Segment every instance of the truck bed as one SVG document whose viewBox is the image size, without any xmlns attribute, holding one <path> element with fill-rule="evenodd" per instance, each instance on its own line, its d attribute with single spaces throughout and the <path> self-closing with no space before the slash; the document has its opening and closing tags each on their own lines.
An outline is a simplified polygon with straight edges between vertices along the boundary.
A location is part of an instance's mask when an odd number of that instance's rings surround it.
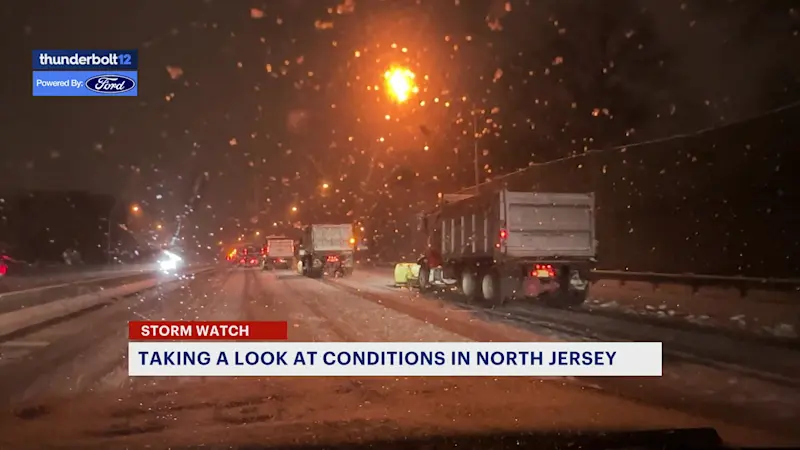
<svg viewBox="0 0 800 450">
<path fill-rule="evenodd" d="M 274 258 L 289 258 L 293 257 L 294 253 L 294 241 L 290 239 L 269 239 L 267 242 L 267 256 Z"/>
<path fill-rule="evenodd" d="M 513 192 L 501 190 L 444 203 L 437 211 L 425 215 L 428 223 L 423 225 L 430 237 L 433 246 L 439 249 L 446 260 L 464 258 L 487 258 L 504 259 L 591 258 L 596 253 L 594 195 L 590 193 L 559 193 Z"/>
<path fill-rule="evenodd" d="M 308 249 L 314 252 L 344 252 L 353 250 L 354 244 L 352 241 L 354 235 L 352 224 L 315 224 L 310 226 L 310 230 L 308 230 L 310 241 L 310 245 Z"/>
</svg>

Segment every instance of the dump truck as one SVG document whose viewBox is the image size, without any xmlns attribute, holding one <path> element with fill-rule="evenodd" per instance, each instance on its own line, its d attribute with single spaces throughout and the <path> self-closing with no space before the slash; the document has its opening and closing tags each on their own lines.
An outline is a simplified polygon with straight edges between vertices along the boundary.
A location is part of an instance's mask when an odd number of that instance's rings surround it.
<svg viewBox="0 0 800 450">
<path fill-rule="evenodd" d="M 564 193 L 514 192 L 503 189 L 472 195 L 444 195 L 436 208 L 418 215 L 417 231 L 425 242 L 425 253 L 414 263 L 402 263 L 395 266 L 395 283 L 414 285 L 425 291 L 438 285 L 453 285 L 468 300 L 481 300 L 494 304 L 501 304 L 511 298 L 541 298 L 551 305 L 570 306 L 582 304 L 588 294 L 589 275 L 596 261 L 595 202 L 593 193 Z"/>
<path fill-rule="evenodd" d="M 307 277 L 320 278 L 327 274 L 337 277 L 351 275 L 354 267 L 354 255 L 356 244 L 354 224 L 314 224 L 305 228 L 298 252 L 298 271 Z"/>
<path fill-rule="evenodd" d="M 262 253 L 262 270 L 285 269 L 290 268 L 291 262 L 295 255 L 295 244 L 294 240 L 282 237 L 278 238 L 267 238 Z"/>
</svg>

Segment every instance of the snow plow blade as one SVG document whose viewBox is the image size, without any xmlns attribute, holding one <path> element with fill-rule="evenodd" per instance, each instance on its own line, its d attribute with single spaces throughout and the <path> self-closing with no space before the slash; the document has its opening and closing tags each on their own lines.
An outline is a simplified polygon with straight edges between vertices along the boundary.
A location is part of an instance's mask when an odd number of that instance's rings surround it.
<svg viewBox="0 0 800 450">
<path fill-rule="evenodd" d="M 394 276 L 395 286 L 400 287 L 410 287 L 416 284 L 419 274 L 420 268 L 419 264 L 413 263 L 399 263 L 395 265 L 394 272 Z"/>
</svg>

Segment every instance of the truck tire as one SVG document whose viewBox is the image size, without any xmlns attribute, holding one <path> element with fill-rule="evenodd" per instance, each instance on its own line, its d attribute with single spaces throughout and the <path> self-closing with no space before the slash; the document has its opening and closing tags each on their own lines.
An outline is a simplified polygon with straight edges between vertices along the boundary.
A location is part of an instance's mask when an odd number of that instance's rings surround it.
<svg viewBox="0 0 800 450">
<path fill-rule="evenodd" d="M 473 303 L 480 298 L 480 283 L 475 269 L 471 267 L 466 267 L 460 272 L 459 287 L 460 291 L 468 303 Z"/>
<path fill-rule="evenodd" d="M 324 265 L 321 260 L 317 259 L 310 260 L 309 275 L 312 278 L 323 278 L 324 274 Z"/>
<path fill-rule="evenodd" d="M 500 276 L 498 270 L 494 268 L 491 268 L 485 272 L 481 278 L 481 283 L 480 290 L 483 300 L 493 306 L 502 306 L 505 302 L 506 299 L 502 288 Z"/>
<path fill-rule="evenodd" d="M 430 269 L 426 263 L 422 263 L 420 266 L 418 276 L 417 285 L 420 292 L 425 292 L 429 291 L 431 287 L 430 278 Z"/>
</svg>

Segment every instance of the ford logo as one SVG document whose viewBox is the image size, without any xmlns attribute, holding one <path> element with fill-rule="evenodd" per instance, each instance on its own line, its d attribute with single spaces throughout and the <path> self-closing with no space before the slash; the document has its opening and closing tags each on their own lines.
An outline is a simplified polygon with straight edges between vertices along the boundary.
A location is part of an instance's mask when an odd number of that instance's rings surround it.
<svg viewBox="0 0 800 450">
<path fill-rule="evenodd" d="M 127 92 L 133 89 L 136 85 L 136 81 L 126 76 L 109 74 L 91 77 L 85 81 L 85 85 L 88 90 L 98 93 L 105 94 L 117 94 Z"/>
</svg>

